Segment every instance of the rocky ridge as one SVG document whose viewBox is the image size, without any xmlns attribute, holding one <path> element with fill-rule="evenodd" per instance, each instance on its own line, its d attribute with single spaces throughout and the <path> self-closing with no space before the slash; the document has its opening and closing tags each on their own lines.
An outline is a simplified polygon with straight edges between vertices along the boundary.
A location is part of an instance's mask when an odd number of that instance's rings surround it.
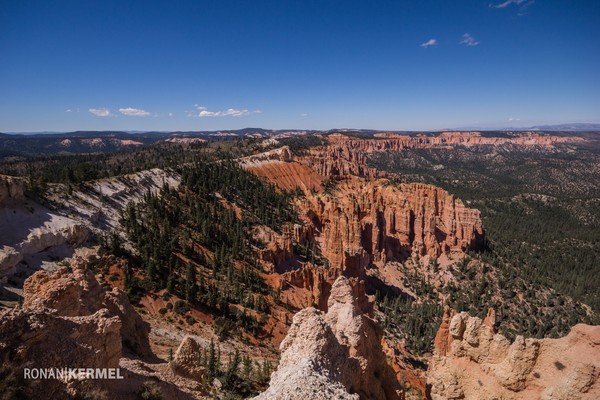
<svg viewBox="0 0 600 400">
<path fill-rule="evenodd" d="M 47 194 L 48 200 L 70 218 L 80 221 L 84 221 L 89 224 L 91 229 L 102 231 L 120 229 L 120 212 L 126 207 L 129 202 L 140 202 L 146 193 L 150 192 L 156 194 L 165 184 L 174 189 L 179 186 L 181 178 L 176 172 L 156 168 L 125 175 L 86 182 L 73 190 L 69 196 L 67 187 L 63 184 L 51 185 Z"/>
<path fill-rule="evenodd" d="M 135 312 L 124 294 L 116 289 L 107 293 L 95 279 L 93 274 L 81 264 L 75 264 L 71 273 L 66 267 L 53 274 L 40 271 L 29 278 L 24 285 L 25 298 L 22 308 L 0 310 L 0 360 L 11 365 L 12 372 L 20 375 L 23 368 L 118 368 L 124 347 L 145 355 L 150 354 L 148 339 L 149 326 Z M 42 392 L 50 398 L 62 398 L 89 389 L 90 381 L 48 379 L 28 381 L 23 389 L 25 394 L 31 397 Z"/>
<path fill-rule="evenodd" d="M 287 336 L 280 346 L 282 354 L 278 369 L 271 377 L 270 388 L 255 399 L 381 399 L 400 398 L 401 388 L 392 369 L 387 365 L 381 342 L 383 333 L 381 328 L 369 315 L 372 305 L 367 299 L 364 293 L 364 282 L 339 276 L 332 287 L 328 302 L 328 312 L 324 313 L 312 307 L 304 309 L 295 315 Z"/>
<path fill-rule="evenodd" d="M 172 187 L 178 187 L 180 180 L 179 175 L 173 172 L 154 169 L 114 178 L 109 178 L 88 182 L 79 186 L 70 192 L 65 184 L 51 184 L 45 196 L 50 204 L 43 205 L 24 196 L 24 179 L 0 176 L 0 197 L 6 200 L 0 202 L 0 224 L 4 229 L 0 230 L 0 276 L 11 275 L 32 266 L 39 267 L 43 257 L 40 253 L 57 250 L 64 259 L 64 254 L 72 253 L 73 249 L 85 243 L 94 231 L 101 232 L 120 229 L 120 212 L 130 202 L 139 202 L 148 191 L 155 193 L 166 184 Z M 22 262 L 28 264 L 21 267 Z"/>
<path fill-rule="evenodd" d="M 528 399 L 537 398 L 545 400 L 596 399 L 600 397 L 600 386 L 597 382 L 600 375 L 600 326 L 576 325 L 567 336 L 559 339 L 527 339 L 518 335 L 513 343 L 500 334 L 496 334 L 490 326 L 490 313 L 485 321 L 462 312 L 458 314 L 446 308 L 443 321 L 435 340 L 435 352 L 428 371 L 428 382 L 432 399 Z"/>
<path fill-rule="evenodd" d="M 0 252 L 0 277 L 18 272 L 20 263 L 25 262 L 24 268 L 41 264 L 42 253 L 48 253 L 55 249 L 63 253 L 83 243 L 89 238 L 90 232 L 85 223 L 60 214 L 32 201 L 27 201 L 22 204 L 12 205 L 8 207 L 0 207 Z"/>
<path fill-rule="evenodd" d="M 38 271 L 26 280 L 24 284 L 24 295 L 23 308 L 30 310 L 50 310 L 54 314 L 66 317 L 87 316 L 106 308 L 110 314 L 118 317 L 121 323 L 120 335 L 124 346 L 136 354 L 143 356 L 151 355 L 148 339 L 150 327 L 134 310 L 124 292 L 117 288 L 107 291 L 101 287 L 91 270 L 87 269 L 82 261 L 76 261 L 71 269 L 63 267 L 52 273 L 44 271 Z"/>
</svg>

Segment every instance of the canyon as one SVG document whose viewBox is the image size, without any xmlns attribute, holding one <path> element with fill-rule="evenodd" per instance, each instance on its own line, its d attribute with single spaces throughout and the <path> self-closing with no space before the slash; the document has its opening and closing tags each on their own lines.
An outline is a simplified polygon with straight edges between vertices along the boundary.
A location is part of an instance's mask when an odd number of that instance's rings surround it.
<svg viewBox="0 0 600 400">
<path fill-rule="evenodd" d="M 585 139 L 575 136 L 558 136 L 529 132 L 520 132 L 498 137 L 487 137 L 478 132 L 443 132 L 437 135 L 405 135 L 393 133 L 375 133 L 372 138 L 356 138 L 340 133 L 328 135 L 326 139 L 327 145 L 314 147 L 302 155 L 302 163 L 309 166 L 320 175 L 328 177 L 344 177 L 352 175 L 371 177 L 382 177 L 388 175 L 384 172 L 367 166 L 368 154 L 391 152 L 401 152 L 408 149 L 421 149 L 446 148 L 450 149 L 457 146 L 472 147 L 488 146 L 493 147 L 511 147 L 522 148 L 551 149 L 556 145 L 563 144 L 582 143 Z"/>
<path fill-rule="evenodd" d="M 237 350 L 259 362 L 279 363 L 256 399 L 312 398 L 369 399 L 515 398 L 585 399 L 598 397 L 599 328 L 578 323 L 567 336 L 559 339 L 508 339 L 496 331 L 506 310 L 489 311 L 485 320 L 445 307 L 431 354 L 418 355 L 392 333 L 381 306 L 386 295 L 401 299 L 409 304 L 444 303 L 453 295 L 446 287 L 459 282 L 475 268 L 470 255 L 486 250 L 485 230 L 480 211 L 448 191 L 428 183 L 399 183 L 393 174 L 372 168 L 369 155 L 415 149 L 466 147 L 521 148 L 551 151 L 555 146 L 582 142 L 583 138 L 527 133 L 490 137 L 474 132 L 446 132 L 434 135 L 406 135 L 382 132 L 364 140 L 339 133 L 326 136 L 322 145 L 297 150 L 273 140 L 266 145 L 274 148 L 237 158 L 237 165 L 288 193 L 296 218 L 273 228 L 256 222 L 251 228 L 253 264 L 237 259 L 232 268 L 242 270 L 252 264 L 267 287 L 252 297 L 265 299 L 267 312 L 239 304 L 193 307 L 181 293 L 152 288 L 139 265 L 138 250 L 125 232 L 122 210 L 168 192 L 174 202 L 191 191 L 182 177 L 182 169 L 153 169 L 75 184 L 50 184 L 42 199 L 27 193 L 27 179 L 0 176 L 0 275 L 9 290 L 22 294 L 22 306 L 11 304 L 0 312 L 0 354 L 17 370 L 34 361 L 36 352 L 47 351 L 50 355 L 37 361 L 40 367 L 57 364 L 124 368 L 128 384 L 116 385 L 108 392 L 125 398 L 150 378 L 157 380 L 162 391 L 174 398 L 203 398 L 212 394 L 224 395 L 221 380 L 206 381 L 207 367 L 196 362 L 207 353 L 209 340 L 221 341 L 230 363 Z M 217 251 L 178 235 L 183 247 L 172 254 L 197 269 L 199 287 L 206 289 Z M 218 330 L 226 314 L 261 319 L 261 328 L 253 335 L 241 331 L 224 339 Z M 102 254 L 93 238 L 115 232 L 123 243 L 119 254 Z M 50 381 L 48 393 L 73 394 L 93 389 L 72 382 L 65 386 Z M 135 301 L 124 291 L 126 278 L 148 285 Z M 249 210 L 215 192 L 221 204 L 239 218 Z M 498 279 L 498 267 L 480 262 L 492 282 Z M 79 356 L 67 350 L 65 346 L 84 349 Z M 188 287 L 184 273 L 176 284 Z M 67 338 L 63 341 L 50 337 L 55 332 Z M 194 261 L 189 252 L 201 254 Z M 181 316 L 173 310 L 182 307 Z"/>
</svg>

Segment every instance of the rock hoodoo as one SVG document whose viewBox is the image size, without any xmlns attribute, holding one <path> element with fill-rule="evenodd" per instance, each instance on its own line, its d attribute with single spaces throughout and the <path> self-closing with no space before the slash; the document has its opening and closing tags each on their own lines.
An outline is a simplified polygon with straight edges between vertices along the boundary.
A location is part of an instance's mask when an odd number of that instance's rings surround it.
<svg viewBox="0 0 600 400">
<path fill-rule="evenodd" d="M 495 334 L 489 326 L 480 319 L 463 312 L 458 314 L 446 309 L 441 327 L 436 337 L 434 356 L 429 366 L 428 381 L 432 399 L 541 399 L 545 400 L 590 399 L 600 398 L 600 387 L 598 380 L 600 373 L 600 326 L 576 325 L 567 336 L 559 339 L 528 339 L 518 336 L 513 343 L 500 334 Z"/>
<path fill-rule="evenodd" d="M 144 356 L 151 354 L 148 338 L 149 325 L 135 312 L 124 293 L 116 289 L 106 292 L 96 280 L 93 273 L 78 261 L 70 272 L 66 266 L 53 273 L 38 271 L 26 280 L 24 286 L 24 300 L 22 308 L 0 310 L 0 361 L 9 363 L 14 374 L 22 376 L 23 368 L 117 368 L 125 349 Z M 98 381 L 45 379 L 41 380 L 25 380 L 23 389 L 28 398 L 37 398 L 41 392 L 48 398 L 67 398 L 87 390 L 85 385 L 95 385 Z"/>
<path fill-rule="evenodd" d="M 386 180 L 366 181 L 358 178 L 341 181 L 331 193 L 307 194 L 300 207 L 307 224 L 313 227 L 323 255 L 328 258 L 332 267 L 348 271 L 349 275 L 360 276 L 360 270 L 372 263 L 403 260 L 414 254 L 436 257 L 444 252 L 461 251 L 478 246 L 483 236 L 483 231 L 479 210 L 467 208 L 462 202 L 441 188 L 424 184 L 403 184 L 399 186 L 390 185 Z"/>
<path fill-rule="evenodd" d="M 111 316 L 116 316 L 120 321 L 120 336 L 126 348 L 140 355 L 151 355 L 148 339 L 150 328 L 134 310 L 124 292 L 116 288 L 111 291 L 106 291 L 100 286 L 93 273 L 80 262 L 75 262 L 71 272 L 66 266 L 52 273 L 44 271 L 38 271 L 26 280 L 23 288 L 24 292 L 23 308 L 30 310 L 50 310 L 53 314 L 66 317 L 85 316 L 91 315 L 103 309 L 107 309 Z"/>
<path fill-rule="evenodd" d="M 0 175 L 0 207 L 4 206 L 13 202 L 18 202 L 24 200 L 24 192 L 26 181 L 24 178 L 8 176 L 6 175 Z"/>
<path fill-rule="evenodd" d="M 205 381 L 205 368 L 200 365 L 201 350 L 199 344 L 189 335 L 184 337 L 174 356 L 172 361 L 170 363 L 172 370 L 179 375 L 196 381 L 202 383 Z"/>
<path fill-rule="evenodd" d="M 328 302 L 328 312 L 324 313 L 312 307 L 304 309 L 295 315 L 287 336 L 281 344 L 282 355 L 278 370 L 272 375 L 269 389 L 255 399 L 389 399 L 400 398 L 401 388 L 393 371 L 386 362 L 386 358 L 381 345 L 382 331 L 378 324 L 368 315 L 371 305 L 365 296 L 363 283 L 351 278 L 339 277 L 332 286 Z"/>
</svg>

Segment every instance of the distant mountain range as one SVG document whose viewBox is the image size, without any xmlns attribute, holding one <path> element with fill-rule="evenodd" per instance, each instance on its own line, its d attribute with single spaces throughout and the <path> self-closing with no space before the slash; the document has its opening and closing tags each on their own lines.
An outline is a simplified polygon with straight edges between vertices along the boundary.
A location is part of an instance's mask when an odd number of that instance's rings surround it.
<svg viewBox="0 0 600 400">
<path fill-rule="evenodd" d="M 30 132 L 10 132 L 0 133 L 0 138 L 10 138 L 16 136 L 41 137 L 49 137 L 49 136 L 66 138 L 79 137 L 107 137 L 125 138 L 138 137 L 145 138 L 150 141 L 154 141 L 160 138 L 172 136 L 197 136 L 201 137 L 206 136 L 212 137 L 227 136 L 253 136 L 253 135 L 265 137 L 272 136 L 288 132 L 289 133 L 321 133 L 344 132 L 368 134 L 382 131 L 402 133 L 427 132 L 433 132 L 421 130 L 416 131 L 394 130 L 348 129 L 313 130 L 291 129 L 280 129 L 276 130 L 259 128 L 245 128 L 234 130 L 200 131 L 142 131 L 138 130 L 120 131 L 85 131 L 63 132 L 50 131 Z M 477 127 L 464 127 L 448 129 L 441 129 L 435 131 L 453 130 L 502 131 L 528 131 L 532 130 L 543 131 L 600 131 L 600 123 L 567 123 L 569 124 L 537 125 L 529 127 L 508 127 L 497 129 L 493 129 Z"/>
<path fill-rule="evenodd" d="M 600 131 L 600 124 L 596 123 L 570 123 L 566 124 L 538 125 L 527 127 L 507 127 L 495 129 L 477 127 L 475 126 L 469 126 L 454 128 L 448 130 L 468 131 L 466 130 L 473 131 L 539 131 L 560 132 L 558 131 L 567 132 L 599 131 Z"/>
<path fill-rule="evenodd" d="M 594 123 L 572 123 L 570 124 L 543 125 L 534 126 L 528 129 L 532 130 L 549 131 L 600 131 L 600 124 Z M 524 130 L 523 128 L 518 130 Z"/>
</svg>

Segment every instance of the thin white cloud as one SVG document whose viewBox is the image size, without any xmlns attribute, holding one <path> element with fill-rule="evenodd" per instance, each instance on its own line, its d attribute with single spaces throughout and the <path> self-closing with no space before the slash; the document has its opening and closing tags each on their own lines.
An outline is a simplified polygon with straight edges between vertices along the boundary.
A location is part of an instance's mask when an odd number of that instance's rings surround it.
<svg viewBox="0 0 600 400">
<path fill-rule="evenodd" d="M 475 46 L 479 44 L 480 42 L 475 39 L 471 34 L 467 33 L 466 33 L 462 35 L 462 39 L 459 44 L 463 44 L 467 46 Z"/>
<path fill-rule="evenodd" d="M 426 47 L 434 46 L 438 44 L 436 39 L 434 38 L 431 39 L 421 44 L 420 46 L 423 47 L 428 48 Z"/>
<path fill-rule="evenodd" d="M 533 4 L 536 0 L 506 0 L 497 4 L 489 4 L 490 8 L 502 9 L 512 5 L 517 5 L 519 8 L 517 16 L 522 16 L 526 14 L 527 8 Z"/>
<path fill-rule="evenodd" d="M 110 111 L 111 110 L 109 110 L 105 108 L 91 108 L 87 110 L 93 114 L 100 117 L 107 117 L 112 115 Z"/>
<path fill-rule="evenodd" d="M 309 115 L 307 113 L 303 113 L 299 115 L 302 117 L 306 117 Z"/>
<path fill-rule="evenodd" d="M 495 5 L 494 4 L 490 4 L 490 7 L 495 8 L 504 8 L 512 4 L 519 5 L 526 2 L 528 0 L 507 0 L 503 2 Z"/>
<path fill-rule="evenodd" d="M 152 115 L 151 114 L 151 113 L 141 109 L 138 109 L 129 107 L 127 108 L 120 108 L 119 111 L 122 114 L 128 116 L 144 117 Z"/>
<path fill-rule="evenodd" d="M 255 114 L 263 112 L 260 110 L 255 110 L 251 111 L 246 109 L 240 109 L 230 108 L 225 110 L 217 111 L 209 111 L 206 107 L 195 104 L 194 106 L 198 112 L 197 114 L 193 113 L 188 113 L 188 116 L 197 116 L 202 118 L 213 117 L 237 117 L 248 116 L 252 114 Z"/>
<path fill-rule="evenodd" d="M 69 109 L 64 110 L 69 113 L 72 112 L 72 111 L 73 110 Z"/>
<path fill-rule="evenodd" d="M 173 113 L 170 112 L 169 114 L 168 112 L 168 116 L 171 117 L 173 116 Z"/>
<path fill-rule="evenodd" d="M 228 116 L 237 117 L 246 116 L 252 113 L 248 110 L 245 109 L 241 110 L 232 108 L 222 111 L 212 111 L 204 110 L 200 111 L 199 116 L 202 117 L 224 117 Z"/>
<path fill-rule="evenodd" d="M 512 122 L 515 121 L 520 121 L 520 118 L 515 118 L 512 117 L 508 118 L 508 121 Z"/>
</svg>

